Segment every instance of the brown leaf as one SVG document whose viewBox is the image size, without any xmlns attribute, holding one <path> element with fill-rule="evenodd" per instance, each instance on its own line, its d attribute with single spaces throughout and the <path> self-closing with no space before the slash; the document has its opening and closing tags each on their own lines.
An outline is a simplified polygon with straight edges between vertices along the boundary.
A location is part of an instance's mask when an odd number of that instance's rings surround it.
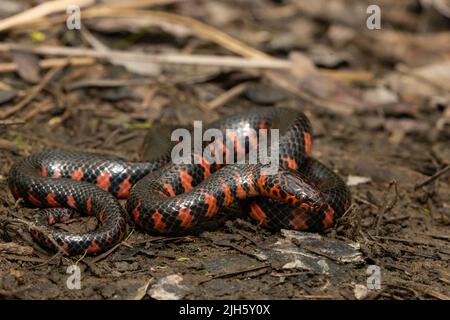
<svg viewBox="0 0 450 320">
<path fill-rule="evenodd" d="M 17 64 L 17 71 L 20 77 L 24 80 L 29 83 L 35 84 L 39 82 L 40 76 L 39 59 L 33 54 L 24 52 L 12 51 L 12 57 L 13 61 Z"/>
<path fill-rule="evenodd" d="M 286 81 L 286 85 L 290 82 L 289 86 L 293 92 L 304 92 L 313 98 L 323 102 L 322 106 L 334 112 L 347 114 L 359 110 L 363 110 L 368 107 L 363 105 L 361 101 L 360 93 L 352 88 L 342 81 L 336 79 L 319 72 L 312 61 L 306 56 L 297 52 L 289 54 L 294 67 L 292 70 L 293 79 L 289 79 L 289 75 L 284 75 Z"/>
<path fill-rule="evenodd" d="M 391 62 L 402 62 L 410 66 L 419 66 L 432 63 L 450 57 L 450 32 L 445 32 L 426 34 L 414 34 L 390 30 L 383 30 L 383 32 L 378 32 L 372 33 L 368 36 L 360 35 L 355 41 L 356 44 L 371 52 L 378 58 Z"/>
<path fill-rule="evenodd" d="M 414 69 L 410 69 L 405 66 L 397 68 L 401 72 L 395 72 L 389 75 L 386 79 L 387 83 L 391 89 L 399 94 L 403 99 L 411 101 L 423 100 L 427 100 L 431 97 L 436 96 L 448 97 L 450 90 L 450 61 L 443 61 Z"/>
<path fill-rule="evenodd" d="M 17 92 L 12 90 L 9 90 L 5 91 L 0 91 L 0 105 L 8 102 L 15 98 L 17 94 Z"/>
</svg>

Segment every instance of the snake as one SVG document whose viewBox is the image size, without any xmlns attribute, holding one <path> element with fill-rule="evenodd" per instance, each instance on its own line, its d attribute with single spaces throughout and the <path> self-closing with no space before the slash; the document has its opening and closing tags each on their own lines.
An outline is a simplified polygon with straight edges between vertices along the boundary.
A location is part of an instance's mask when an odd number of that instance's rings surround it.
<svg viewBox="0 0 450 320">
<path fill-rule="evenodd" d="M 45 248 L 52 250 L 62 250 L 70 255 L 87 254 L 96 254 L 107 251 L 125 239 L 132 226 L 148 234 L 172 235 L 188 233 L 200 227 L 219 212 L 237 203 L 245 204 L 245 209 L 258 225 L 272 230 L 287 229 L 316 232 L 320 232 L 334 226 L 336 222 L 350 207 L 351 195 L 349 188 L 339 175 L 311 155 L 312 143 L 312 128 L 308 117 L 302 112 L 288 108 L 258 107 L 234 114 L 212 122 L 207 128 L 218 129 L 226 139 L 202 141 L 200 151 L 192 147 L 192 152 L 188 152 L 184 162 L 173 161 L 173 153 L 155 154 L 150 160 L 138 162 L 83 152 L 52 149 L 39 152 L 23 158 L 13 164 L 8 175 L 8 184 L 14 199 L 21 199 L 25 206 L 41 208 L 30 231 L 35 241 Z M 275 152 L 277 166 L 275 172 L 270 172 L 270 163 L 236 158 L 238 154 L 249 154 L 249 150 L 261 144 L 262 133 L 273 132 L 278 129 Z M 96 217 L 99 226 L 94 230 L 79 234 L 58 229 L 53 225 L 66 222 L 79 215 Z M 126 199 L 125 208 L 121 204 L 119 199 Z"/>
</svg>

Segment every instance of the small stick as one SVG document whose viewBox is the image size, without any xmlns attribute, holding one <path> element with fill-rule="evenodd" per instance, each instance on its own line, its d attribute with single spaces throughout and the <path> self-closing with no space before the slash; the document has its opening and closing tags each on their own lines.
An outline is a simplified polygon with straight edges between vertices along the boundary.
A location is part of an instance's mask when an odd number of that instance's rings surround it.
<svg viewBox="0 0 450 320">
<path fill-rule="evenodd" d="M 389 193 L 392 186 L 394 186 L 395 196 L 394 194 L 394 199 L 388 204 L 382 206 L 379 211 L 377 216 L 378 216 L 376 224 L 375 233 L 376 236 L 380 235 L 379 234 L 379 230 L 381 226 L 381 222 L 385 214 L 390 211 L 394 208 L 397 202 L 398 198 L 398 193 L 397 184 L 395 180 L 390 182 L 388 190 L 385 196 L 384 202 L 388 201 L 387 200 L 387 196 Z"/>
<path fill-rule="evenodd" d="M 434 298 L 442 300 L 450 300 L 450 296 L 447 295 L 441 292 L 434 290 L 432 286 L 425 285 L 406 280 L 399 280 L 401 281 L 396 281 L 387 285 L 392 285 L 399 286 L 410 289 L 410 290 L 413 288 L 422 292 Z"/>
<path fill-rule="evenodd" d="M 14 50 L 45 55 L 64 56 L 70 57 L 81 56 L 95 58 L 101 58 L 109 60 L 120 60 L 136 62 L 144 62 L 164 64 L 176 64 L 225 67 L 243 69 L 275 69 L 288 70 L 292 68 L 292 64 L 289 60 L 260 57 L 246 58 L 241 58 L 233 56 L 203 55 L 171 54 L 148 54 L 129 52 L 114 50 L 104 51 L 82 48 L 75 48 L 60 46 L 39 46 L 37 47 L 25 45 L 9 43 L 0 44 L 0 51 L 9 51 Z"/>
<path fill-rule="evenodd" d="M 416 190 L 432 182 L 438 178 L 443 175 L 450 170 L 450 165 L 447 165 L 447 166 L 437 172 L 432 176 L 428 178 L 422 182 L 414 186 L 414 190 Z"/>
<path fill-rule="evenodd" d="M 69 254 L 56 242 L 52 236 L 48 234 L 41 228 L 30 222 L 17 218 L 7 218 L 12 222 L 17 222 L 23 224 L 24 224 L 30 228 L 30 229 L 38 231 L 44 234 L 50 241 L 58 250 L 58 251 L 65 256 Z"/>
<path fill-rule="evenodd" d="M 10 119 L 8 120 L 0 120 L 0 126 L 15 125 L 20 125 L 25 123 L 24 121 L 20 120 L 14 120 Z"/>
<path fill-rule="evenodd" d="M 68 91 L 70 91 L 87 87 L 91 87 L 108 88 L 112 87 L 133 86 L 146 85 L 151 84 L 155 84 L 155 80 L 148 78 L 138 78 L 136 79 L 89 79 L 83 80 L 66 85 L 65 88 Z"/>
<path fill-rule="evenodd" d="M 384 240 L 398 242 L 408 244 L 420 245 L 431 246 L 435 247 L 438 246 L 432 243 L 415 240 L 404 239 L 400 238 L 391 237 L 379 236 L 375 236 L 375 238 Z"/>
<path fill-rule="evenodd" d="M 32 118 L 36 115 L 38 114 L 42 114 L 45 112 L 49 111 L 54 107 L 51 101 L 52 100 L 46 99 L 42 102 L 38 103 L 36 103 L 36 105 L 23 115 L 23 119 L 26 121 L 30 120 Z"/>
<path fill-rule="evenodd" d="M 29 102 L 31 102 L 44 88 L 53 78 L 61 69 L 63 67 L 57 67 L 50 70 L 44 77 L 41 82 L 32 88 L 28 95 L 13 107 L 0 113 L 0 119 L 4 119 L 18 112 L 27 106 Z"/>
<path fill-rule="evenodd" d="M 85 66 L 95 64 L 96 60 L 92 58 L 86 57 L 73 57 L 69 58 L 53 58 L 43 59 L 39 61 L 39 67 L 42 69 L 50 69 L 55 67 L 59 67 L 68 65 L 73 66 Z M 0 73 L 15 72 L 18 67 L 16 63 L 11 62 L 9 63 L 0 63 Z"/>
<path fill-rule="evenodd" d="M 443 240 L 450 241 L 450 236 L 442 235 L 433 234 L 429 233 L 428 235 L 433 238 Z"/>
<path fill-rule="evenodd" d="M 406 215 L 402 215 L 397 217 L 393 217 L 385 220 L 385 223 L 390 223 L 398 221 L 405 220 L 410 218 L 410 215 L 408 214 L 404 214 Z"/>
<path fill-rule="evenodd" d="M 50 262 L 51 261 L 55 259 L 56 258 L 61 256 L 61 251 L 59 251 L 56 253 L 51 257 L 45 261 L 40 264 L 36 265 L 30 268 L 32 269 L 36 268 L 36 269 L 41 267 L 45 265 L 48 265 Z"/>
<path fill-rule="evenodd" d="M 249 241 L 253 243 L 254 245 L 259 246 L 257 242 L 249 235 L 246 233 L 248 232 L 238 229 L 237 228 L 236 232 L 245 238 Z"/>
<path fill-rule="evenodd" d="M 248 88 L 248 84 L 246 83 L 242 83 L 235 86 L 229 90 L 221 94 L 209 102 L 207 104 L 208 109 L 213 110 L 219 107 L 224 105 L 227 102 L 235 97 L 239 96 L 242 93 Z"/>
<path fill-rule="evenodd" d="M 400 65 L 395 68 L 399 71 L 399 72 L 415 78 L 420 81 L 424 82 L 438 89 L 442 92 L 447 92 L 450 88 L 447 84 L 447 86 L 439 82 L 435 81 L 434 80 L 421 75 L 404 65 Z"/>
<path fill-rule="evenodd" d="M 55 1 L 41 3 L 41 4 L 12 16 L 4 19 L 0 21 L 0 32 L 20 25 L 25 24 L 38 19 L 54 13 L 61 12 L 65 12 L 68 6 L 72 5 L 76 5 L 80 7 L 83 7 L 94 4 L 96 2 L 93 0 L 61 0 Z"/>
<path fill-rule="evenodd" d="M 228 247 L 234 249 L 239 252 L 250 257 L 257 259 L 257 260 L 262 262 L 267 261 L 267 258 L 264 257 L 257 254 L 255 254 L 246 250 L 245 249 L 240 247 L 237 245 L 231 243 L 223 242 L 213 242 L 214 244 L 219 246 Z"/>
<path fill-rule="evenodd" d="M 355 195 L 354 194 L 353 198 L 358 201 L 368 205 L 376 209 L 379 209 L 379 206 L 362 197 Z"/>
<path fill-rule="evenodd" d="M 214 276 L 211 278 L 200 282 L 199 285 L 210 281 L 216 279 L 232 277 L 238 275 L 244 274 L 249 272 L 261 270 L 262 269 L 271 268 L 271 266 L 269 265 L 261 265 L 263 266 L 259 266 L 242 270 L 240 271 L 232 272 L 221 274 Z"/>
<path fill-rule="evenodd" d="M 357 205 L 353 203 L 342 215 L 340 218 L 341 219 L 345 217 L 350 212 L 354 209 L 358 208 L 358 206 Z"/>
<path fill-rule="evenodd" d="M 324 257 L 337 263 L 343 263 L 339 259 L 326 254 L 318 249 L 299 243 L 296 242 L 298 241 L 294 241 L 295 244 L 299 245 L 300 248 L 304 249 L 309 252 L 315 254 L 315 255 Z"/>
<path fill-rule="evenodd" d="M 298 299 L 307 300 L 335 300 L 339 299 L 335 296 L 329 295 L 300 295 L 295 297 Z"/>
<path fill-rule="evenodd" d="M 50 15 L 62 12 L 66 12 L 68 6 L 72 5 L 76 5 L 82 8 L 89 7 L 96 4 L 96 0 L 57 0 L 54 1 L 42 3 L 32 8 L 19 13 L 13 16 L 4 19 L 0 21 L 0 31 L 2 31 L 36 22 Z M 91 9 L 115 9 L 117 10 L 132 9 L 162 5 L 180 2 L 183 0 L 129 0 L 131 1 L 112 2 L 101 4 L 91 7 Z"/>
</svg>

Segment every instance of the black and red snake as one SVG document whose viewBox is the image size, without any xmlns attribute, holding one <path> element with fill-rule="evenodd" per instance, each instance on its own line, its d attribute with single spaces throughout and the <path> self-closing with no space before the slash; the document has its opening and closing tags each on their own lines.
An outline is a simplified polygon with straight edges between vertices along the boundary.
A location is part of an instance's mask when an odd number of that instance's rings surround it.
<svg viewBox="0 0 450 320">
<path fill-rule="evenodd" d="M 238 163 L 226 165 L 216 164 L 202 153 L 192 153 L 192 161 L 188 164 L 173 164 L 167 154 L 147 162 L 131 162 L 106 158 L 86 153 L 51 150 L 41 152 L 22 159 L 11 168 L 8 179 L 10 189 L 16 199 L 22 199 L 26 205 L 44 208 L 38 215 L 37 228 L 32 228 L 32 235 L 42 246 L 55 250 L 58 246 L 70 254 L 97 253 L 105 251 L 124 239 L 127 233 L 127 212 L 138 228 L 149 233 L 170 234 L 183 233 L 209 219 L 222 209 L 244 199 L 248 204 L 250 216 L 264 227 L 275 229 L 284 228 L 309 231 L 319 231 L 333 226 L 336 220 L 348 209 L 351 199 L 350 191 L 340 177 L 318 161 L 310 158 L 312 133 L 310 122 L 303 113 L 283 108 L 258 108 L 217 121 L 209 126 L 233 134 L 231 146 L 216 140 L 208 145 L 214 157 L 221 153 L 226 160 L 233 156 L 238 149 L 248 149 L 257 139 L 238 140 L 241 135 L 245 135 L 248 128 L 259 129 L 280 129 L 279 158 L 280 167 L 275 174 L 266 174 L 263 169 L 267 168 L 267 164 Z M 50 225 L 70 219 L 76 213 L 97 217 L 100 225 L 97 230 L 80 235 L 57 230 Z M 127 198 L 126 213 L 116 198 Z"/>
</svg>

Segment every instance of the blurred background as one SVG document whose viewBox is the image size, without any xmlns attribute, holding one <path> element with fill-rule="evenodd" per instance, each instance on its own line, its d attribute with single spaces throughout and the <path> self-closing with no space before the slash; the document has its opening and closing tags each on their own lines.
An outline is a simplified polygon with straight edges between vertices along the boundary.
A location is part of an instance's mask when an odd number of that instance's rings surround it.
<svg viewBox="0 0 450 320">
<path fill-rule="evenodd" d="M 361 1 L 357 0 L 191 0 L 94 1 L 90 0 L 22 1 L 1 0 L 0 8 L 0 297 L 13 298 L 52 299 L 56 298 L 135 299 L 162 298 L 161 282 L 173 281 L 176 298 L 343 299 L 448 299 L 449 286 L 450 150 L 450 0 Z M 219 217 L 211 229 L 194 237 L 160 238 L 135 232 L 116 250 L 101 258 L 86 257 L 80 261 L 84 274 L 83 290 L 68 290 L 65 286 L 65 266 L 71 263 L 60 256 L 52 258 L 29 238 L 26 226 L 16 219 L 31 219 L 34 211 L 16 206 L 7 186 L 6 179 L 9 167 L 20 158 L 46 148 L 56 148 L 92 152 L 134 160 L 149 158 L 159 141 L 165 141 L 171 128 L 191 125 L 194 120 L 211 121 L 253 106 L 285 106 L 305 112 L 312 121 L 314 132 L 313 155 L 334 169 L 352 189 L 353 207 L 335 228 L 317 238 L 288 233 L 271 233 L 253 225 L 244 213 L 234 212 L 231 220 Z M 366 267 L 371 264 L 382 267 L 382 289 L 370 291 L 366 286 Z M 64 227 L 77 231 L 96 227 L 96 219 L 84 219 Z"/>
</svg>

